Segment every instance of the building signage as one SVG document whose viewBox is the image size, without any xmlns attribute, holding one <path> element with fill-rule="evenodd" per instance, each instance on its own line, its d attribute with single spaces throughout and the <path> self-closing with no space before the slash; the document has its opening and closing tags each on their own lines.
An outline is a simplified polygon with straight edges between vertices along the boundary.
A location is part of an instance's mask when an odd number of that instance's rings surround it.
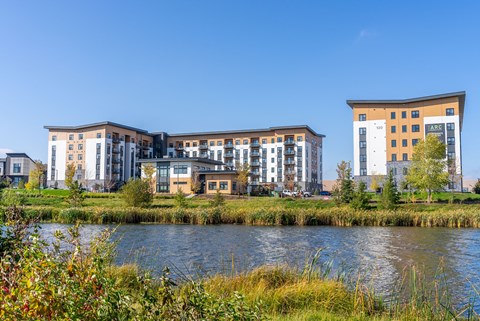
<svg viewBox="0 0 480 321">
<path fill-rule="evenodd" d="M 438 137 L 441 142 L 444 143 L 445 143 L 445 124 L 443 123 L 438 123 L 436 124 L 426 124 L 425 127 L 425 135 L 432 134 Z"/>
</svg>

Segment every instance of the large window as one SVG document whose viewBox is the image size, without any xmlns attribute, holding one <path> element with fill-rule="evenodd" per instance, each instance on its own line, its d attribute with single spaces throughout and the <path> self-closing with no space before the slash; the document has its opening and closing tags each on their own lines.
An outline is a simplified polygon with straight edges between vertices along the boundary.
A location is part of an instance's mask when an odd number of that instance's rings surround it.
<svg viewBox="0 0 480 321">
<path fill-rule="evenodd" d="M 69 140 L 74 140 L 74 134 L 69 134 Z"/>
<path fill-rule="evenodd" d="M 220 190 L 227 190 L 228 188 L 228 181 L 220 181 Z"/>
<path fill-rule="evenodd" d="M 186 165 L 175 165 L 174 168 L 174 174 L 187 174 L 188 168 L 188 166 Z"/>
<path fill-rule="evenodd" d="M 414 118 L 419 118 L 419 111 L 415 110 L 411 112 L 411 117 Z"/>
<path fill-rule="evenodd" d="M 359 114 L 359 121 L 366 121 L 366 114 Z"/>
<path fill-rule="evenodd" d="M 362 135 L 366 135 L 366 128 L 364 127 L 360 127 L 359 130 L 359 134 Z"/>
<path fill-rule="evenodd" d="M 19 163 L 14 163 L 13 166 L 13 173 L 17 174 L 21 172 L 21 164 Z"/>
<path fill-rule="evenodd" d="M 211 190 L 216 190 L 217 188 L 217 182 L 209 182 L 208 185 L 208 189 Z"/>
<path fill-rule="evenodd" d="M 419 132 L 420 130 L 420 126 L 418 125 L 412 125 L 412 132 Z"/>
</svg>

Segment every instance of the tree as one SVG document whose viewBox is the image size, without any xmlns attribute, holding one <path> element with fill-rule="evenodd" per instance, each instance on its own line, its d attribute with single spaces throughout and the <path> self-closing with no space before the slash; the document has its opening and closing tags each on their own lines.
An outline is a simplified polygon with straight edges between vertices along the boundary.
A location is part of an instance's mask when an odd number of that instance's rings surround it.
<svg viewBox="0 0 480 321">
<path fill-rule="evenodd" d="M 400 196 L 394 181 L 393 171 L 391 169 L 388 174 L 384 183 L 382 192 L 380 200 L 381 206 L 382 208 L 391 210 L 396 208 L 399 201 Z"/>
<path fill-rule="evenodd" d="M 367 193 L 367 189 L 366 184 L 364 181 L 360 181 L 357 185 L 357 187 L 354 192 L 353 197 L 350 203 L 350 206 L 355 209 L 368 209 L 369 207 L 369 202 L 371 198 L 371 195 Z"/>
<path fill-rule="evenodd" d="M 250 165 L 247 163 L 237 163 L 236 167 L 237 177 L 237 186 L 239 194 L 243 193 L 247 190 L 249 177 L 250 175 Z"/>
<path fill-rule="evenodd" d="M 110 178 L 109 179 L 105 179 L 104 182 L 104 189 L 108 191 L 110 194 L 112 187 L 113 189 L 116 185 L 116 181 Z"/>
<path fill-rule="evenodd" d="M 124 185 L 123 185 L 120 191 L 121 195 L 127 206 L 134 207 L 147 207 L 152 203 L 153 199 L 153 194 L 150 187 L 148 182 L 144 180 L 140 179 L 131 179 Z"/>
<path fill-rule="evenodd" d="M 382 182 L 384 178 L 384 176 L 383 175 L 379 175 L 375 173 L 372 173 L 371 180 L 370 188 L 373 192 L 377 192 L 380 188 L 381 187 L 380 185 Z"/>
<path fill-rule="evenodd" d="M 22 179 L 20 179 L 18 183 L 18 184 L 17 188 L 20 189 L 24 189 L 25 187 L 25 181 Z"/>
<path fill-rule="evenodd" d="M 293 173 L 286 173 L 284 176 L 284 185 L 285 189 L 287 189 L 291 191 L 295 191 L 295 174 Z"/>
<path fill-rule="evenodd" d="M 338 175 L 335 186 L 333 188 L 333 195 L 334 199 L 337 204 L 348 204 L 352 200 L 354 192 L 354 184 L 353 180 L 351 176 L 351 171 L 350 162 L 341 161 L 337 166 L 337 175 Z"/>
<path fill-rule="evenodd" d="M 449 175 L 447 171 L 447 162 L 445 158 L 446 145 L 442 142 L 433 134 L 427 135 L 425 140 L 421 140 L 414 148 L 410 168 L 406 179 L 414 188 L 427 192 L 427 203 L 431 203 L 432 199 L 432 193 L 443 189 L 449 183 Z"/>
<path fill-rule="evenodd" d="M 143 168 L 144 178 L 149 185 L 152 192 L 153 194 L 155 191 L 155 178 L 154 176 L 156 172 L 156 168 L 151 164 L 147 164 L 143 166 Z"/>
<path fill-rule="evenodd" d="M 68 188 L 72 185 L 75 174 L 76 169 L 75 164 L 71 163 L 69 163 L 68 165 L 67 163 L 65 174 L 65 184 Z"/>
<path fill-rule="evenodd" d="M 85 197 L 83 194 L 83 191 L 82 184 L 77 181 L 79 180 L 74 180 L 73 183 L 69 185 L 69 193 L 67 197 L 67 201 L 71 206 L 76 207 L 80 207 L 82 204 Z"/>
<path fill-rule="evenodd" d="M 197 168 L 193 168 L 195 169 L 192 169 L 191 188 L 192 193 L 197 194 L 200 192 L 202 185 L 202 183 L 200 179 L 200 175 Z"/>
<path fill-rule="evenodd" d="M 45 173 L 46 167 L 47 166 L 40 161 L 41 160 L 37 160 L 36 159 L 34 169 L 30 170 L 29 177 L 29 188 L 32 189 L 40 189 L 42 185 L 42 178 Z"/>
<path fill-rule="evenodd" d="M 448 165 L 449 185 L 449 187 L 451 194 L 450 202 L 453 203 L 455 194 L 454 194 L 456 186 L 461 183 L 462 177 L 461 173 L 460 175 L 461 170 L 460 166 L 457 165 L 461 163 L 455 159 L 451 159 L 447 161 Z"/>
<path fill-rule="evenodd" d="M 473 192 L 476 194 L 480 194 L 480 179 L 477 179 L 477 181 L 474 186 L 473 188 Z"/>
<path fill-rule="evenodd" d="M 185 208 L 187 205 L 187 200 L 185 194 L 182 189 L 183 188 L 179 188 L 176 193 L 174 199 L 175 205 L 180 208 Z"/>
<path fill-rule="evenodd" d="M 210 206 L 213 207 L 220 207 L 224 205 L 225 203 L 225 198 L 222 193 L 221 193 L 219 189 L 217 189 L 216 194 L 215 194 L 213 199 L 210 202 Z"/>
</svg>

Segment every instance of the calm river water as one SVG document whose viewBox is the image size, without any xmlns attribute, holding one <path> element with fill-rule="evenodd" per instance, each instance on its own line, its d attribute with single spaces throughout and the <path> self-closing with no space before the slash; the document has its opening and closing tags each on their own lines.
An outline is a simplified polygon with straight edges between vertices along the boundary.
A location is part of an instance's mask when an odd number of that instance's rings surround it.
<svg viewBox="0 0 480 321">
<path fill-rule="evenodd" d="M 423 269 L 428 276 L 432 277 L 440 266 L 444 266 L 446 275 L 456 298 L 462 301 L 472 296 L 472 285 L 480 287 L 480 230 L 474 229 L 425 228 L 403 227 L 299 227 L 295 226 L 275 227 L 266 227 L 231 225 L 121 225 L 113 237 L 118 241 L 116 263 L 136 263 L 159 274 L 165 266 L 169 266 L 176 274 L 199 275 L 204 276 L 221 272 L 230 273 L 232 269 L 232 257 L 235 263 L 235 271 L 249 270 L 259 265 L 288 263 L 292 265 L 303 266 L 307 258 L 315 253 L 319 248 L 323 248 L 321 261 L 325 262 L 333 260 L 335 270 L 349 271 L 350 276 L 359 273 L 366 277 L 366 281 L 386 296 L 398 277 L 402 274 L 405 268 L 415 265 Z M 105 228 L 113 228 L 112 226 L 92 225 L 83 225 L 80 231 L 87 240 Z M 53 224 L 42 224 L 42 233 L 47 239 L 52 237 L 53 232 L 58 229 L 66 230 L 69 225 Z"/>
</svg>

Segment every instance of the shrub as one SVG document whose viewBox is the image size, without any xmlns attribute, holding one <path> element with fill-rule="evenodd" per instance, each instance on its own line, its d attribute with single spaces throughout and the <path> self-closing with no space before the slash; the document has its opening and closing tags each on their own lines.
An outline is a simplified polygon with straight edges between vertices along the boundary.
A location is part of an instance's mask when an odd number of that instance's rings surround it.
<svg viewBox="0 0 480 321">
<path fill-rule="evenodd" d="M 153 194 L 150 188 L 149 183 L 144 180 L 138 179 L 133 180 L 129 180 L 121 189 L 121 195 L 127 205 L 133 207 L 146 207 L 150 205 L 153 200 Z"/>
</svg>

